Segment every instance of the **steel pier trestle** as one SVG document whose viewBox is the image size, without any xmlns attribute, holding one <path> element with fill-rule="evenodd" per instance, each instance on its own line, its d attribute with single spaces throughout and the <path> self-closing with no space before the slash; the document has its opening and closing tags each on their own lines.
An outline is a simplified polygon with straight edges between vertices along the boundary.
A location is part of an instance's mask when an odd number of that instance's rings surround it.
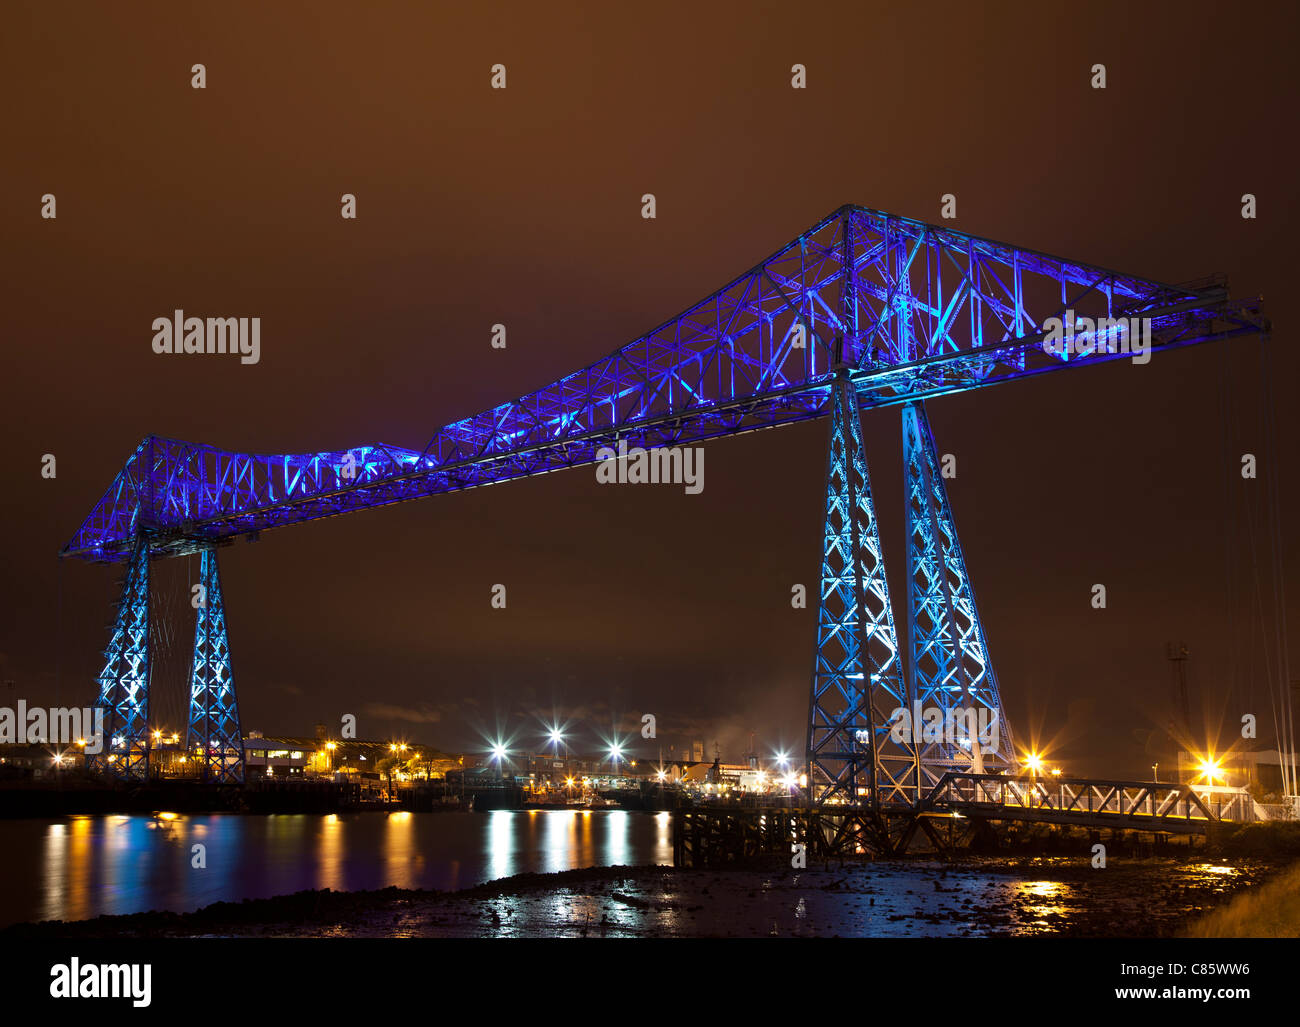
<svg viewBox="0 0 1300 1027">
<path fill-rule="evenodd" d="M 1135 831 L 1163 835 L 1207 835 L 1221 824 L 1256 821 L 1253 800 L 1245 789 L 1151 783 L 948 773 L 916 807 L 827 804 L 802 807 L 782 806 L 708 805 L 674 811 L 674 865 L 681 868 L 717 867 L 758 862 L 809 868 L 824 862 L 904 855 L 920 833 L 941 853 L 975 837 L 981 828 L 991 824 L 1023 823 L 1099 831 Z"/>
<path fill-rule="evenodd" d="M 149 560 L 202 552 L 202 580 L 215 607 L 198 611 L 187 742 L 199 749 L 204 774 L 217 782 L 242 780 L 242 753 L 215 547 L 276 527 L 602 461 L 618 448 L 678 446 L 829 415 L 830 432 L 818 615 L 806 758 L 809 791 L 818 803 L 859 805 L 873 811 L 920 808 L 946 776 L 1010 771 L 1016 757 L 924 406 L 926 399 L 1048 373 L 1269 330 L 1259 299 L 1231 300 L 1224 280 L 1176 287 L 857 206 L 844 206 L 691 308 L 606 356 L 535 392 L 442 427 L 421 450 L 374 443 L 296 454 L 246 454 L 152 435 L 145 437 L 62 551 L 63 556 L 128 566 L 98 700 L 111 724 L 111 744 L 93 766 L 130 779 L 148 775 Z M 887 405 L 901 405 L 907 500 L 909 650 L 903 651 L 896 631 L 861 435 L 859 412 Z M 1067 345 L 1057 345 L 1061 323 L 1068 324 Z M 901 725 L 900 710 L 923 724 Z"/>
</svg>

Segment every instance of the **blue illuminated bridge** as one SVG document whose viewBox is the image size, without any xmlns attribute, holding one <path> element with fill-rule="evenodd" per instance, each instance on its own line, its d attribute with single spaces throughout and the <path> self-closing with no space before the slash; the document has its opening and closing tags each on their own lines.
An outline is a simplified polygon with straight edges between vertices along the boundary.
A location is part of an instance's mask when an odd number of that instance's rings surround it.
<svg viewBox="0 0 1300 1027">
<path fill-rule="evenodd" d="M 829 419 L 823 558 L 807 744 L 808 793 L 820 804 L 914 809 L 960 791 L 962 807 L 997 788 L 970 784 L 1016 772 L 1018 765 L 924 407 L 924 400 L 1044 373 L 1127 359 L 1148 345 L 1151 352 L 1269 331 L 1259 299 L 1232 299 L 1222 278 L 1181 285 L 1165 284 L 855 206 L 842 207 L 700 302 L 635 340 L 534 392 L 443 427 L 419 450 L 378 443 L 306 454 L 248 454 L 154 436 L 144 438 L 62 551 L 63 556 L 126 564 L 127 574 L 99 688 L 111 742 L 93 764 L 103 773 L 132 779 L 148 776 L 149 560 L 199 552 L 206 603 L 198 608 L 187 742 L 212 782 L 241 782 L 243 757 L 216 554 L 220 545 L 286 525 L 596 462 L 610 449 L 674 447 L 820 417 Z M 895 626 L 857 412 L 889 405 L 900 406 L 907 485 L 907 650 Z M 998 723 L 996 732 L 921 742 L 890 730 L 892 712 L 918 703 L 962 724 Z"/>
</svg>

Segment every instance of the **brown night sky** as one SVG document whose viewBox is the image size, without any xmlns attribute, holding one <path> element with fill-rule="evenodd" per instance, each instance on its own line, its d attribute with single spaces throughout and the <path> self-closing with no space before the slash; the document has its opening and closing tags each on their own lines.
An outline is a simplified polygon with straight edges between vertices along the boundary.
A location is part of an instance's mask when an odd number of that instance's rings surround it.
<svg viewBox="0 0 1300 1027">
<path fill-rule="evenodd" d="M 1079 772 L 1144 773 L 1151 763 L 1140 736 L 1166 714 L 1174 693 L 1164 643 L 1188 641 L 1196 707 L 1230 730 L 1243 712 L 1258 712 L 1272 744 L 1251 556 L 1271 616 L 1270 544 L 1262 523 L 1267 475 L 1279 475 L 1283 515 L 1298 508 L 1293 310 L 1297 11 L 1286 4 L 905 5 L 832 4 L 8 4 L 0 37 L 3 77 L 3 435 L 8 461 L 0 503 L 0 703 L 90 704 L 115 594 L 115 570 L 56 557 L 142 436 L 152 433 L 253 452 L 298 452 L 382 441 L 420 449 L 436 427 L 532 390 L 604 354 L 689 306 L 847 201 L 937 223 L 941 194 L 957 195 L 956 229 L 1172 283 L 1225 271 L 1235 294 L 1269 301 L 1279 452 L 1271 463 L 1260 424 L 1261 344 L 1252 338 L 949 397 L 928 405 L 939 446 L 959 458 L 950 492 L 1012 728 Z M 815 422 L 708 444 L 705 492 L 601 487 L 587 468 L 274 531 L 221 553 L 244 730 L 301 734 L 355 712 L 362 734 L 474 748 L 499 728 L 532 745 L 545 715 L 571 721 L 576 746 L 654 712 L 664 747 L 698 738 L 737 759 L 749 741 L 802 750 L 815 611 L 790 609 L 790 586 L 818 572 L 826 424 Z M 171 310 L 262 318 L 262 361 L 154 355 L 150 322 Z M 900 627 L 905 624 L 899 412 L 868 412 L 863 424 Z M 196 559 L 159 567 L 160 604 L 177 612 Z M 154 685 L 160 715 L 177 724 L 183 686 L 178 663 Z M 1241 453 L 1260 454 L 1261 479 L 1240 479 Z M 509 585 L 509 610 L 489 608 L 494 582 Z M 358 220 L 339 218 L 342 193 L 358 196 Z M 1092 583 L 1108 585 L 1109 609 L 1090 608 Z M 507 350 L 489 347 L 494 322 L 509 326 Z M 57 221 L 40 218 L 41 194 L 57 195 Z M 508 89 L 488 87 L 493 63 L 507 65 Z M 807 65 L 808 89 L 789 88 L 793 63 Z M 644 192 L 657 195 L 658 220 L 640 218 Z M 1258 220 L 1240 217 L 1244 192 L 1258 196 Z M 190 88 L 193 63 L 207 65 L 207 89 Z M 40 477 L 43 453 L 57 455 L 57 479 Z M 1297 567 L 1294 537 L 1284 529 L 1285 568 Z M 1109 88 L 1090 89 L 1090 67 L 1101 62 Z M 174 622 L 180 652 L 193 626 Z"/>
</svg>

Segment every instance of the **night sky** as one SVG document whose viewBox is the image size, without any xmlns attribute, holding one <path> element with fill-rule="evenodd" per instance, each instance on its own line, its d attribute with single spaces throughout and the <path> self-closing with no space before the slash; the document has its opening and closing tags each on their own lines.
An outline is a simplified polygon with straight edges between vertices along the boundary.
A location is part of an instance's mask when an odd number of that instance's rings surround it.
<svg viewBox="0 0 1300 1027">
<path fill-rule="evenodd" d="M 845 202 L 939 223 L 941 194 L 957 196 L 957 230 L 1172 283 L 1225 271 L 1234 296 L 1264 295 L 1274 326 L 1268 365 L 1255 338 L 998 386 L 928 404 L 939 448 L 958 457 L 950 494 L 1012 730 L 1075 773 L 1145 775 L 1154 756 L 1145 734 L 1168 717 L 1174 694 L 1166 642 L 1188 642 L 1194 709 L 1229 733 L 1244 711 L 1260 714 L 1262 745 L 1273 744 L 1257 593 L 1273 618 L 1272 547 L 1264 523 L 1267 476 L 1279 476 L 1283 517 L 1298 506 L 1293 308 L 1297 11 L 1289 4 L 908 5 L 902 11 L 865 4 L 6 4 L 3 56 L 3 436 L 9 461 L 0 495 L 0 704 L 90 705 L 120 570 L 56 557 L 142 437 L 152 433 L 250 452 L 302 452 L 382 441 L 420 450 L 437 427 L 533 390 L 609 352 L 704 297 Z M 641 757 L 698 739 L 739 760 L 754 730 L 759 750 L 803 748 L 816 609 L 791 610 L 790 589 L 818 573 L 827 423 L 821 421 L 707 443 L 705 491 L 599 486 L 590 467 L 274 531 L 220 552 L 244 731 L 301 734 L 353 712 L 361 734 L 477 750 L 496 732 L 539 746 L 543 719 L 569 722 L 577 749 L 656 714 L 660 738 L 631 747 Z M 899 409 L 867 412 L 863 428 L 900 629 L 906 624 Z M 198 316 L 261 316 L 261 361 L 154 355 L 150 322 L 178 308 Z M 196 558 L 155 565 L 160 609 L 169 610 L 179 659 L 161 659 L 154 685 L 158 714 L 179 728 Z M 1278 398 L 1275 457 L 1260 426 L 1268 367 Z M 1241 480 L 1244 452 L 1260 456 L 1261 478 Z M 357 195 L 358 219 L 340 218 L 342 193 Z M 791 64 L 807 65 L 808 89 L 791 89 Z M 1108 609 L 1090 608 L 1092 584 L 1108 586 Z M 57 195 L 57 220 L 40 218 L 42 194 Z M 508 610 L 489 606 L 496 582 L 508 585 Z M 1300 557 L 1284 520 L 1284 568 Z M 1244 192 L 1258 196 L 1258 219 L 1241 218 Z M 639 216 L 644 192 L 657 196 L 657 220 Z M 507 89 L 489 88 L 494 63 L 507 66 Z M 1094 63 L 1107 65 L 1107 89 L 1089 87 Z M 206 64 L 207 89 L 190 88 L 193 63 Z M 505 351 L 489 346 L 496 322 L 509 327 Z M 57 456 L 57 478 L 41 478 L 44 453 Z"/>
</svg>

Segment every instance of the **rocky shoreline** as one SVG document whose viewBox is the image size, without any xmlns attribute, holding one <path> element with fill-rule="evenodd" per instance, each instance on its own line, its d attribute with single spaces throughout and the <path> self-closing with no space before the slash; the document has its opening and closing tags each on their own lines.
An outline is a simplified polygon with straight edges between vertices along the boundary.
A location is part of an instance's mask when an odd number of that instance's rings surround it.
<svg viewBox="0 0 1300 1027">
<path fill-rule="evenodd" d="M 548 874 L 524 874 L 453 892 L 388 889 L 364 892 L 306 891 L 274 898 L 215 904 L 191 913 L 148 912 L 81 921 L 15 925 L 0 934 L 15 938 L 246 937 L 967 937 L 1027 936 L 1156 937 L 1190 933 L 1236 896 L 1251 897 L 1255 908 L 1278 908 L 1278 901 L 1259 902 L 1257 890 L 1267 882 L 1288 902 L 1300 895 L 1299 868 L 1268 860 L 1144 859 L 1095 870 L 1085 860 L 1026 856 L 1013 860 L 969 859 L 953 863 L 911 860 L 855 864 L 833 869 L 682 871 L 663 866 L 603 867 Z M 1236 916 L 1234 931 L 1250 931 L 1251 914 Z"/>
</svg>

